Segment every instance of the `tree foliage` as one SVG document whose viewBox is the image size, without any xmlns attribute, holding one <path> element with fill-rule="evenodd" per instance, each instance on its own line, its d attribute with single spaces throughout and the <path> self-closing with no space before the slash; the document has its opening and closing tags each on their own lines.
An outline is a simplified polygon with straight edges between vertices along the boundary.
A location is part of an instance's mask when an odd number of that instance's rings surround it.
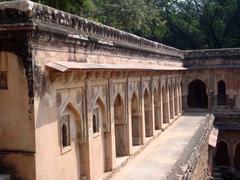
<svg viewBox="0 0 240 180">
<path fill-rule="evenodd" d="M 168 32 L 162 40 L 166 43 L 172 45 L 185 49 L 213 48 L 234 47 L 239 47 L 240 45 L 240 2 L 239 0 L 187 0 L 183 1 L 171 0 L 163 0 L 159 2 L 159 8 L 164 7 L 164 19 L 166 19 L 167 23 Z"/>
<path fill-rule="evenodd" d="M 182 49 L 220 48 L 227 47 L 240 47 L 240 0 L 34 0 L 40 3 L 46 4 L 50 6 L 94 20 L 119 29 L 126 31 L 157 41 Z"/>
</svg>

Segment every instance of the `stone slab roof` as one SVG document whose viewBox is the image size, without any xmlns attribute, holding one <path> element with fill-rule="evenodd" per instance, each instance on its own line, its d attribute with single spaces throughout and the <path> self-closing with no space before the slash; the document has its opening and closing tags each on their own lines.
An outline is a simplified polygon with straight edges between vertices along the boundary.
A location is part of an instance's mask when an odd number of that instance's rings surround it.
<svg viewBox="0 0 240 180">
<path fill-rule="evenodd" d="M 148 66 L 144 65 L 140 65 L 136 64 L 137 65 L 133 65 L 125 64 L 127 65 L 117 64 L 106 64 L 88 63 L 73 62 L 65 61 L 57 61 L 55 62 L 50 62 L 46 64 L 46 66 L 62 72 L 73 70 L 89 70 L 87 69 L 94 70 L 109 69 L 132 70 L 186 70 L 186 68 L 182 67 L 169 66 L 149 65 Z"/>
</svg>

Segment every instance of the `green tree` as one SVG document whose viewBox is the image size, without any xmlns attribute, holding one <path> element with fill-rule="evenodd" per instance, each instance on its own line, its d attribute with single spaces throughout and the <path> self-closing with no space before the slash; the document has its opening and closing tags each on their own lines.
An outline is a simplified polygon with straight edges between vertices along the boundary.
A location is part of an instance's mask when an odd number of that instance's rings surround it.
<svg viewBox="0 0 240 180">
<path fill-rule="evenodd" d="M 187 0 L 183 1 L 173 0 L 163 0 L 159 1 L 159 8 L 162 8 L 162 12 L 167 23 L 166 24 L 168 30 L 162 40 L 165 43 L 183 49 L 215 48 L 230 47 L 235 47 L 240 46 L 240 28 L 239 24 L 240 12 L 240 1 L 236 0 Z"/>
</svg>

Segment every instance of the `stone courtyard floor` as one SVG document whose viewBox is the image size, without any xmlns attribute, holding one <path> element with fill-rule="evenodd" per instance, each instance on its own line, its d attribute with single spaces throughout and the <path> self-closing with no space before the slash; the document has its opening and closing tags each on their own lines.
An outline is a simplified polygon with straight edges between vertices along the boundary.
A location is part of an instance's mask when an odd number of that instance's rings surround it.
<svg viewBox="0 0 240 180">
<path fill-rule="evenodd" d="M 127 165 L 120 169 L 121 170 L 112 177 L 113 180 L 152 180 L 173 179 L 177 179 L 172 175 L 177 172 L 179 167 L 179 161 L 184 161 L 181 164 L 184 166 L 185 161 L 187 161 L 190 154 L 186 152 L 191 152 L 190 148 L 191 150 L 198 143 L 197 134 L 201 134 L 202 129 L 204 129 L 204 125 L 207 119 L 206 117 L 206 113 L 202 112 L 203 113 L 192 112 L 194 113 L 186 113 L 182 115 L 179 119 L 163 132 L 162 131 L 161 135 L 154 140 L 139 154 L 136 157 L 129 161 Z"/>
</svg>

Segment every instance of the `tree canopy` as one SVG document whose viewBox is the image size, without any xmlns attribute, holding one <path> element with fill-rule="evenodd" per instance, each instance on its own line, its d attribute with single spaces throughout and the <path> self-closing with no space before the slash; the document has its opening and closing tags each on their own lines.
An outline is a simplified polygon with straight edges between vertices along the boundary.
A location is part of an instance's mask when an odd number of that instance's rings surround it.
<svg viewBox="0 0 240 180">
<path fill-rule="evenodd" d="M 85 17 L 122 30 L 130 32 L 149 39 L 182 49 L 222 48 L 229 47 L 240 47 L 240 0 L 34 0 L 37 2 L 44 4 L 72 13 Z"/>
</svg>

